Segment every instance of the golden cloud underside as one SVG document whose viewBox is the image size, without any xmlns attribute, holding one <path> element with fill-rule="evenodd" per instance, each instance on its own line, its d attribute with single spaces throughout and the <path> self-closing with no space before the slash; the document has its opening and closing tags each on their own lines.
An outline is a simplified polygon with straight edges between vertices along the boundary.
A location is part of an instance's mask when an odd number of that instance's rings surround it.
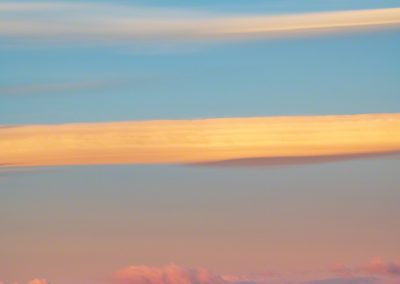
<svg viewBox="0 0 400 284">
<path fill-rule="evenodd" d="M 14 166 L 82 165 L 87 164 L 136 164 L 195 163 L 234 159 L 258 157 L 296 157 L 388 152 L 400 150 L 400 114 L 368 114 L 362 115 L 307 116 L 203 119 L 199 120 L 165 120 L 100 123 L 87 123 L 52 125 L 30 125 L 0 128 L 0 164 Z"/>
</svg>

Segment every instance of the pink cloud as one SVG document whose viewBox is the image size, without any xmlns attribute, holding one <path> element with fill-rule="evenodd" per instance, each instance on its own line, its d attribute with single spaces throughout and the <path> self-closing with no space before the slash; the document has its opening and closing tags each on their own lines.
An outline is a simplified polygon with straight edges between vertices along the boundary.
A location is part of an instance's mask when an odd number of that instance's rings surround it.
<svg viewBox="0 0 400 284">
<path fill-rule="evenodd" d="M 330 272 L 332 272 L 336 274 L 339 274 L 344 276 L 348 276 L 352 274 L 353 272 L 353 270 L 348 266 L 342 263 L 336 263 L 331 267 Z"/>
<path fill-rule="evenodd" d="M 352 267 L 345 265 L 341 263 L 335 264 L 329 271 L 342 277 L 346 277 L 351 278 L 362 276 L 371 276 L 380 278 L 385 283 L 392 283 L 390 278 L 396 278 L 395 283 L 399 283 L 397 277 L 400 277 L 400 264 L 392 261 L 385 262 L 379 257 L 375 257 L 366 264 Z"/>
<path fill-rule="evenodd" d="M 398 278 L 393 276 L 400 276 L 400 266 L 394 262 L 385 262 L 378 258 L 374 258 L 366 265 L 362 265 L 351 267 L 342 263 L 338 263 L 334 265 L 326 272 L 317 271 L 307 276 L 301 274 L 288 274 L 284 275 L 272 273 L 253 274 L 243 275 L 220 275 L 211 273 L 204 269 L 198 268 L 194 269 L 186 268 L 173 264 L 168 265 L 164 267 L 138 266 L 131 266 L 123 268 L 114 273 L 113 284 L 281 284 L 285 283 L 296 284 L 300 283 L 305 284 L 370 284 L 390 284 L 397 283 Z"/>
<path fill-rule="evenodd" d="M 400 276 L 400 264 L 393 262 L 385 262 L 379 257 L 375 257 L 365 266 L 361 268 L 362 271 L 367 273 L 374 274 L 378 274 L 393 275 Z"/>
<path fill-rule="evenodd" d="M 29 281 L 28 284 L 50 284 L 46 279 L 42 279 L 36 278 L 34 279 Z"/>
<path fill-rule="evenodd" d="M 201 268 L 191 269 L 178 266 L 174 264 L 171 264 L 164 267 L 136 266 L 130 266 L 121 269 L 114 273 L 113 283 L 118 284 L 224 284 L 228 283 L 219 276 L 213 274 L 206 270 Z"/>
<path fill-rule="evenodd" d="M 27 282 L 29 283 L 26 284 L 50 284 L 50 282 L 45 279 L 42 279 L 36 278 L 34 279 L 33 279 Z M 0 280 L 0 284 L 5 284 L 5 282 L 1 281 Z M 18 282 L 14 282 L 11 284 L 19 284 Z"/>
<path fill-rule="evenodd" d="M 305 273 L 301 272 L 293 273 L 255 273 L 244 275 L 231 275 L 215 274 L 203 268 L 188 268 L 172 264 L 161 267 L 147 266 L 145 265 L 124 267 L 113 273 L 110 283 L 115 284 L 373 284 L 399 284 L 400 274 L 400 264 L 392 261 L 384 261 L 379 257 L 375 257 L 365 265 L 349 266 L 342 263 L 336 263 L 327 271 L 316 270 Z M 49 281 L 43 278 L 36 278 L 27 282 L 27 284 L 50 284 Z M 4 282 L 0 281 L 0 284 L 5 284 Z M 17 282 L 12 284 L 19 284 Z"/>
</svg>

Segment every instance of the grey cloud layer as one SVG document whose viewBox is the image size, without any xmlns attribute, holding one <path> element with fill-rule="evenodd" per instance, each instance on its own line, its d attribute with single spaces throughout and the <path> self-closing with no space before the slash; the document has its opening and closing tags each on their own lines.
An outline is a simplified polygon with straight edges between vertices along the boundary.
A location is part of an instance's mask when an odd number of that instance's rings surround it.
<svg viewBox="0 0 400 284">
<path fill-rule="evenodd" d="M 316 164 L 324 163 L 337 162 L 358 159 L 389 158 L 395 158 L 400 157 L 400 151 L 386 151 L 388 152 L 372 153 L 361 153 L 345 155 L 334 155 L 318 156 L 288 157 L 265 157 L 247 158 L 227 160 L 217 161 L 205 163 L 191 164 L 198 166 L 212 166 L 235 167 L 259 167 L 282 166 L 293 165 Z"/>
</svg>

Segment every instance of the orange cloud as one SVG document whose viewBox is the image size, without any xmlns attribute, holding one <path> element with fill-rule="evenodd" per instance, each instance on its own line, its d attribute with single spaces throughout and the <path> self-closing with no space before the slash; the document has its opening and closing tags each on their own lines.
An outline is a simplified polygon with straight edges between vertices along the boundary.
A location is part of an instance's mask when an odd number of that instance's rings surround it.
<svg viewBox="0 0 400 284">
<path fill-rule="evenodd" d="M 195 269 L 190 269 L 181 267 L 174 264 L 171 264 L 164 267 L 158 268 L 159 267 L 139 266 L 130 266 L 119 270 L 115 273 L 113 282 L 116 284 L 227 284 L 220 276 L 214 275 L 204 269 L 199 268 Z"/>
<path fill-rule="evenodd" d="M 400 151 L 400 114 L 367 114 L 359 115 L 303 116 L 206 119 L 194 120 L 167 120 L 64 124 L 54 125 L 25 125 L 13 127 L 0 127 L 0 164 L 4 166 L 43 166 L 105 164 L 169 164 L 208 163 L 228 160 L 261 158 L 284 159 L 303 159 L 338 158 L 389 153 Z"/>
</svg>

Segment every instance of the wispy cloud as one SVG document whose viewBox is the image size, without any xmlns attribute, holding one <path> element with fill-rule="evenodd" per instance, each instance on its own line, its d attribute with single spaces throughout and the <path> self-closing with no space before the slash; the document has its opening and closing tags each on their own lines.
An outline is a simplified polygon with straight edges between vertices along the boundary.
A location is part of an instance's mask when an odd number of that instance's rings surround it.
<svg viewBox="0 0 400 284">
<path fill-rule="evenodd" d="M 49 284 L 51 283 L 47 280 L 43 278 L 37 278 L 33 279 L 27 282 L 27 284 Z M 1 281 L 0 280 L 0 284 L 5 284 L 5 282 Z M 13 282 L 13 284 L 20 284 L 17 282 Z"/>
<path fill-rule="evenodd" d="M 124 5 L 92 3 L 46 2 L 0 2 L 0 9 L 1 16 L 0 25 L 0 37 L 30 40 L 61 41 L 71 40 L 84 41 L 126 42 L 171 41 L 189 42 L 194 41 L 219 41 L 229 39 L 245 39 L 251 37 L 269 38 L 269 37 L 325 33 L 335 31 L 345 31 L 369 28 L 378 28 L 400 25 L 400 8 L 309 13 L 281 15 L 265 15 L 217 14 L 204 11 L 189 11 L 152 8 Z"/>
<path fill-rule="evenodd" d="M 113 87 L 121 85 L 127 85 L 129 81 L 117 80 L 100 80 L 96 81 L 94 80 L 92 81 L 68 82 L 51 83 L 41 84 L 26 84 L 7 86 L 0 86 L 0 96 L 22 95 L 41 94 L 50 94 L 67 93 L 71 93 L 79 91 L 89 91 L 102 90 Z"/>
<path fill-rule="evenodd" d="M 233 159 L 217 161 L 199 163 L 193 164 L 199 166 L 210 166 L 233 167 L 257 167 L 280 166 L 294 165 L 313 164 L 327 163 L 344 161 L 348 160 L 374 158 L 392 157 L 400 155 L 400 151 L 396 150 L 397 151 L 385 151 L 373 153 L 340 154 L 331 155 L 313 156 L 301 156 L 263 157 L 249 158 Z"/>
<path fill-rule="evenodd" d="M 176 164 L 205 163 L 230 160 L 266 158 L 278 160 L 283 159 L 291 163 L 305 162 L 322 159 L 331 160 L 360 157 L 400 151 L 400 114 L 366 114 L 359 115 L 303 116 L 205 119 L 193 120 L 168 120 L 65 124 L 51 125 L 22 125 L 18 127 L 0 128 L 0 163 L 13 166 L 40 166 L 96 164 Z"/>
<path fill-rule="evenodd" d="M 115 79 L 109 78 L 101 80 L 70 81 L 36 84 L 20 84 L 5 86 L 0 86 L 0 96 L 10 96 L 17 95 L 19 96 L 37 94 L 60 94 L 64 93 L 71 94 L 79 92 L 92 91 L 100 92 L 101 91 L 123 87 L 122 88 L 143 86 L 153 81 L 148 77 L 136 77 Z"/>
</svg>

